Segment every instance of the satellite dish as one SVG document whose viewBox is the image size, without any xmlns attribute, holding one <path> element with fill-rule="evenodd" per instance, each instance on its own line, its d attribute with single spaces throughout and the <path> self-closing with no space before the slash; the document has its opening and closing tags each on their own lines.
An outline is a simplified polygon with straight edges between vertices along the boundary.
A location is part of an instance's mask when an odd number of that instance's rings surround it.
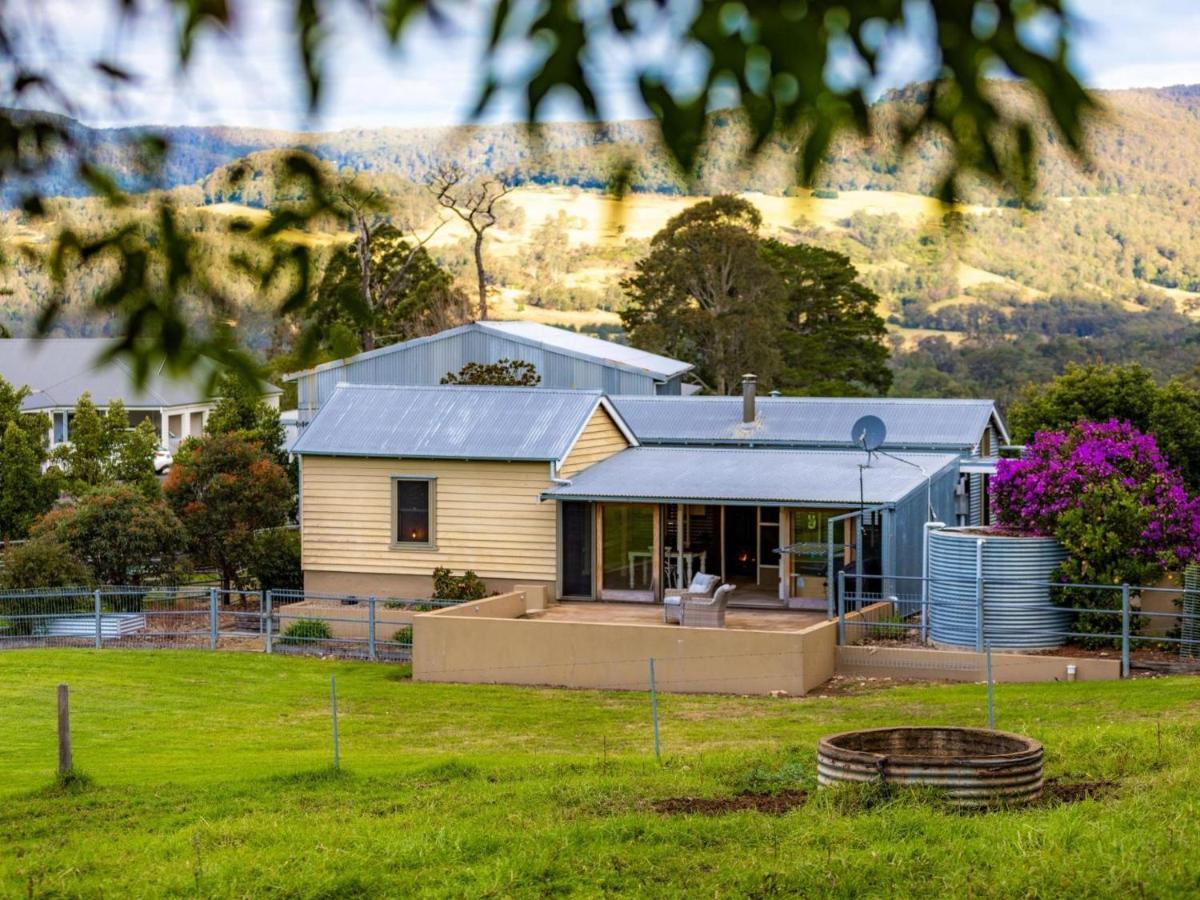
<svg viewBox="0 0 1200 900">
<path fill-rule="evenodd" d="M 865 415 L 858 419 L 851 428 L 851 442 L 861 447 L 869 453 L 879 449 L 884 444 L 887 434 L 886 426 L 881 419 L 873 415 Z"/>
</svg>

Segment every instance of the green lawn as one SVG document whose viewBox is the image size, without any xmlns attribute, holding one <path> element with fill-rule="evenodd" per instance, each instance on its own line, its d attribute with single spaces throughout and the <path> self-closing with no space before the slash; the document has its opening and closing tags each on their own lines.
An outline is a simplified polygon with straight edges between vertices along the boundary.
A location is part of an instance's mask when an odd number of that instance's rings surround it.
<svg viewBox="0 0 1200 900">
<path fill-rule="evenodd" d="M 1045 741 L 1050 776 L 1117 780 L 1120 786 L 1106 799 L 984 814 L 957 813 L 921 797 L 873 797 L 828 791 L 783 816 L 744 811 L 717 816 L 659 814 L 652 802 L 679 796 L 724 796 L 748 790 L 813 787 L 815 740 L 823 733 L 854 727 L 909 723 L 982 725 L 986 714 L 981 686 L 918 686 L 836 698 L 768 699 L 677 696 L 661 697 L 663 764 L 654 762 L 647 695 L 412 684 L 399 667 L 228 653 L 73 650 L 0 652 L 0 896 L 297 896 L 631 894 L 673 895 L 1010 896 L 1184 895 L 1200 892 L 1200 678 L 998 687 L 998 725 Z M 92 781 L 76 791 L 54 788 L 54 686 L 71 684 L 76 764 Z M 343 774 L 330 775 L 329 675 L 338 680 Z"/>
</svg>

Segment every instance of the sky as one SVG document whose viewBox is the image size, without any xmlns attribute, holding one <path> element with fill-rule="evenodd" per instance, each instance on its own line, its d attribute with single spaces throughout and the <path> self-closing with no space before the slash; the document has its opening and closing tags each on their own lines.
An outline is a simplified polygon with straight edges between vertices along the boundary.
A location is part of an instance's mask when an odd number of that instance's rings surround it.
<svg viewBox="0 0 1200 900">
<path fill-rule="evenodd" d="M 477 63 L 487 36 L 489 2 L 464 0 L 455 5 L 451 25 L 440 30 L 421 18 L 397 47 L 390 47 L 358 3 L 346 0 L 338 7 L 344 12 L 328 37 L 329 61 L 322 104 L 314 115 L 306 107 L 288 19 L 295 0 L 243 0 L 233 6 L 242 14 L 229 33 L 208 35 L 198 46 L 191 66 L 181 75 L 173 51 L 171 24 L 159 2 L 143 0 L 143 12 L 132 20 L 120 21 L 113 0 L 20 0 L 6 4 L 5 19 L 22 20 L 56 36 L 54 41 L 32 47 L 40 63 L 53 71 L 79 104 L 75 112 L 91 125 L 231 125 L 313 130 L 454 125 L 468 120 L 481 81 Z M 1187 0 L 1078 0 L 1069 6 L 1078 22 L 1073 64 L 1084 83 L 1097 88 L 1151 87 L 1200 81 L 1200 2 Z M 658 61 L 672 84 L 685 88 L 698 70 L 698 59 L 676 55 L 653 28 L 632 47 L 602 44 L 589 64 L 599 80 L 600 115 L 609 121 L 646 115 L 630 76 L 631 56 Z M 873 87 L 880 91 L 931 75 L 931 63 L 912 36 L 897 35 L 887 45 L 883 77 Z M 114 95 L 104 89 L 87 66 L 96 57 L 116 61 L 139 76 L 136 83 Z M 505 97 L 487 113 L 490 121 L 513 121 L 525 117 L 519 99 Z M 573 100 L 560 97 L 547 118 L 580 118 L 582 112 Z M 520 67 L 524 60 L 516 55 L 507 64 Z"/>
</svg>

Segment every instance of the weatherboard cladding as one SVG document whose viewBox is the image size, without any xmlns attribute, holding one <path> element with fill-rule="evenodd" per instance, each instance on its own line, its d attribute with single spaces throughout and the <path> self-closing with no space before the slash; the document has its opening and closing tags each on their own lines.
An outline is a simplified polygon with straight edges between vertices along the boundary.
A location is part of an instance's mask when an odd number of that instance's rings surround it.
<svg viewBox="0 0 1200 900">
<path fill-rule="evenodd" d="M 559 460 L 569 451 L 571 444 L 601 400 L 600 393 L 505 387 L 486 387 L 341 385 L 297 440 L 291 452 L 304 455 L 469 459 L 482 460 Z"/>
<path fill-rule="evenodd" d="M 859 505 L 859 468 L 866 458 L 864 453 L 852 451 L 779 450 L 723 448 L 639 447 L 627 449 L 580 472 L 567 484 L 545 492 L 547 499 L 627 500 L 738 503 L 760 502 L 794 504 Z M 905 454 L 892 458 L 877 456 L 863 472 L 861 501 L 869 505 L 896 503 L 919 489 L 924 494 L 928 473 L 934 480 L 957 464 L 958 456 L 951 454 Z"/>
<path fill-rule="evenodd" d="M 739 444 L 824 447 L 849 445 L 852 424 L 865 413 L 880 417 L 887 427 L 886 447 L 925 447 L 969 452 L 979 441 L 995 412 L 991 400 L 906 400 L 887 398 L 806 398 L 760 397 L 757 401 L 757 417 L 754 423 L 743 423 L 741 397 L 612 397 L 612 402 L 642 444 Z"/>
</svg>

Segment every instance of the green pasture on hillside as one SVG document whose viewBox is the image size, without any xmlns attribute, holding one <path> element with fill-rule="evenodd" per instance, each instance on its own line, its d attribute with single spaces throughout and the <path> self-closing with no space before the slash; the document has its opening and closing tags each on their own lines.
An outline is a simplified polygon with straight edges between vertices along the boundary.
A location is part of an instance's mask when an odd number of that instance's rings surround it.
<svg viewBox="0 0 1200 900">
<path fill-rule="evenodd" d="M 814 743 L 824 732 L 892 724 L 985 724 L 986 694 L 979 685 L 899 687 L 854 695 L 793 699 L 661 696 L 663 761 L 655 762 L 646 694 L 414 684 L 398 666 L 210 652 L 42 650 L 0 652 L 0 896 L 65 897 L 239 896 L 270 897 L 639 895 L 644 896 L 1183 896 L 1200 891 L 1200 679 L 1186 678 L 997 687 L 998 727 L 1031 735 L 1046 744 L 1048 775 L 1063 782 L 1108 781 L 1115 785 L 1097 799 L 986 813 L 955 812 L 924 795 L 815 791 Z M 780 815 L 744 810 L 714 815 L 659 812 L 655 805 L 672 798 L 722 798 L 808 790 L 809 801 Z M 70 683 L 76 766 L 88 777 L 83 785 L 55 786 L 55 685 Z M 329 675 L 338 683 L 342 772 L 330 771 Z"/>
</svg>

